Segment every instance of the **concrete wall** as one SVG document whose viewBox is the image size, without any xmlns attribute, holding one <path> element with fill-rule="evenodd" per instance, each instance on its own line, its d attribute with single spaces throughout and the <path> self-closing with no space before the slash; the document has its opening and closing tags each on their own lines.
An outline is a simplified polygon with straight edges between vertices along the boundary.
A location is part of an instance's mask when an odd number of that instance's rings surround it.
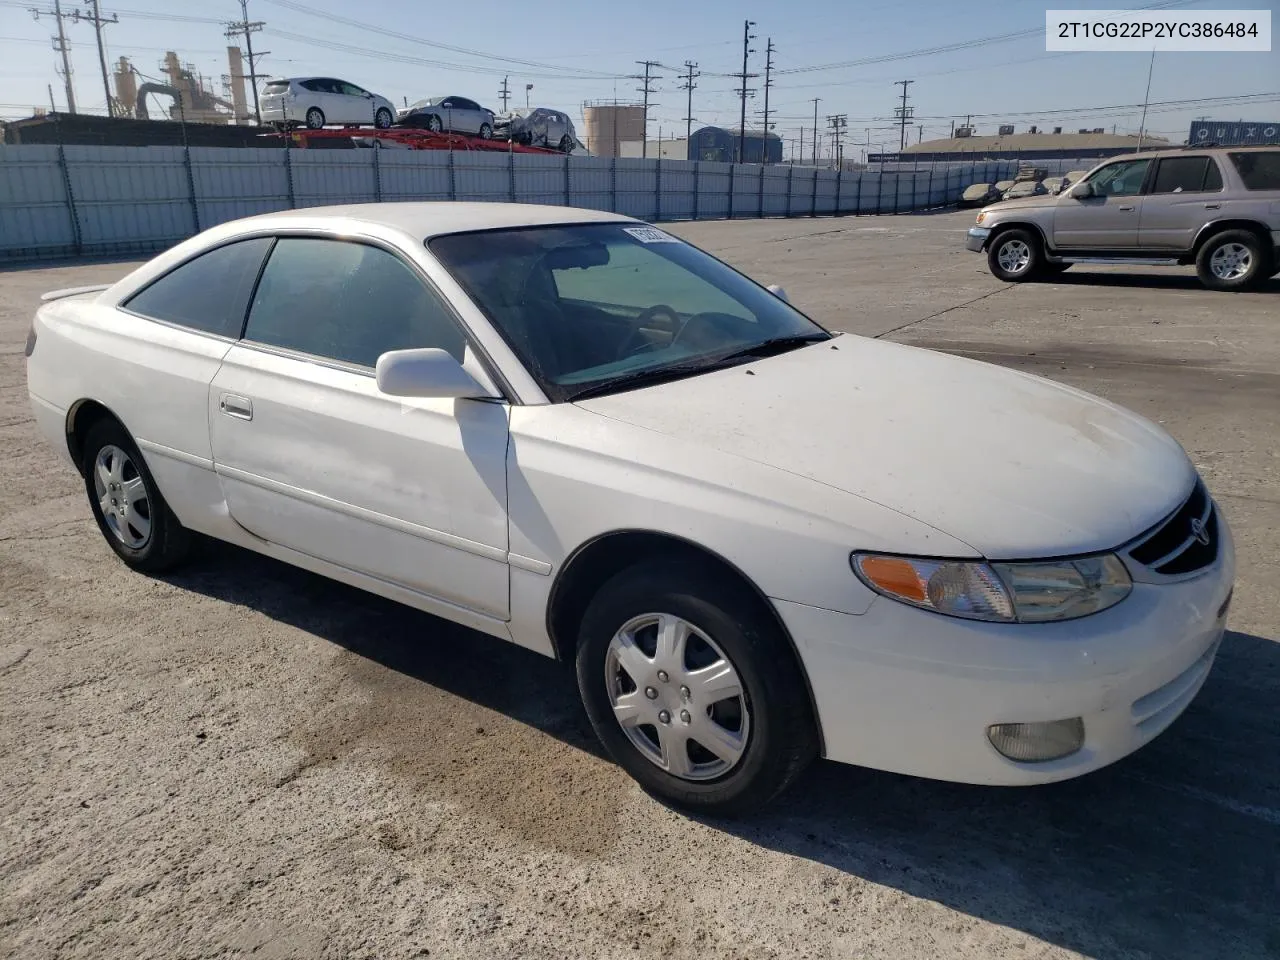
<svg viewBox="0 0 1280 960">
<path fill-rule="evenodd" d="M 270 211 L 336 203 L 417 200 L 515 201 L 610 210 L 651 221 L 910 212 L 955 202 L 968 184 L 1012 177 L 1015 164 L 994 162 L 855 174 L 799 167 L 506 153 L 391 150 L 285 150 L 277 148 L 214 148 L 21 145 L 0 147 L 0 259 L 155 252 L 223 221 Z"/>
</svg>

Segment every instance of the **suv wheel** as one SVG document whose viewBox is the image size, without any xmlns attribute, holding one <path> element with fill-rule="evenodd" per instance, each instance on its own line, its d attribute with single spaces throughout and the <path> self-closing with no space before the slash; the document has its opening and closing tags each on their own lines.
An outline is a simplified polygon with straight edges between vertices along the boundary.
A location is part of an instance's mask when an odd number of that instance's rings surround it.
<svg viewBox="0 0 1280 960">
<path fill-rule="evenodd" d="M 1201 248 L 1196 259 L 1197 273 L 1203 285 L 1211 289 L 1223 291 L 1238 291 L 1248 289 L 1266 278 L 1270 274 L 1271 265 L 1261 243 L 1256 235 L 1246 230 L 1227 230 L 1210 238 Z"/>
<path fill-rule="evenodd" d="M 579 689 L 595 732 L 614 759 L 649 792 L 691 810 L 722 815 L 742 814 L 765 804 L 792 782 L 818 752 L 816 729 L 800 668 L 785 638 L 745 587 L 694 562 L 647 561 L 615 575 L 592 599 L 581 621 L 576 661 Z"/>
<path fill-rule="evenodd" d="M 1039 238 L 1031 232 L 1023 229 L 1014 229 L 1000 233 L 990 244 L 988 250 L 988 263 L 992 274 L 1002 280 L 1009 282 L 1021 282 L 1034 279 L 1044 266 L 1044 256 Z"/>
</svg>

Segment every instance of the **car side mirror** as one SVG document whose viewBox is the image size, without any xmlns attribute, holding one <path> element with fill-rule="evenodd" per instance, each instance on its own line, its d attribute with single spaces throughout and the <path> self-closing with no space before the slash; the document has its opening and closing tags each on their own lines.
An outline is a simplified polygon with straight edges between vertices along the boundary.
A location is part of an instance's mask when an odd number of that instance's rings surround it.
<svg viewBox="0 0 1280 960">
<path fill-rule="evenodd" d="M 789 299 L 784 289 L 780 286 L 776 284 L 770 284 L 766 289 L 784 302 L 789 303 Z"/>
<path fill-rule="evenodd" d="M 402 397 L 476 399 L 492 397 L 491 392 L 484 387 L 449 353 L 440 348 L 419 348 L 385 352 L 379 357 L 375 368 L 377 385 L 380 391 L 390 396 Z"/>
<path fill-rule="evenodd" d="M 1069 194 L 1073 199 L 1083 199 L 1094 196 L 1094 188 L 1092 183 L 1087 182 L 1085 183 L 1078 183 L 1071 187 Z"/>
</svg>

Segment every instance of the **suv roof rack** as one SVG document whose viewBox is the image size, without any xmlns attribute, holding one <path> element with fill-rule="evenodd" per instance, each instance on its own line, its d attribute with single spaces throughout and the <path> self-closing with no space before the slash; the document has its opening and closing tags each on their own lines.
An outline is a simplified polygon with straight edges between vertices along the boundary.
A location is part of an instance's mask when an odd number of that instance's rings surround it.
<svg viewBox="0 0 1280 960">
<path fill-rule="evenodd" d="M 1193 143 L 1187 143 L 1183 145 L 1182 149 L 1193 149 L 1214 148 L 1221 145 L 1215 140 L 1204 140 Z"/>
</svg>

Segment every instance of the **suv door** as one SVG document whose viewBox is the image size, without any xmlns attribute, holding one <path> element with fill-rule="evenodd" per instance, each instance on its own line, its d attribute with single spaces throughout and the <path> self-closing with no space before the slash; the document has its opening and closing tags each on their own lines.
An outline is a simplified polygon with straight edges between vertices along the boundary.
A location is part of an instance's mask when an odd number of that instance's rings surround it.
<svg viewBox="0 0 1280 960">
<path fill-rule="evenodd" d="M 210 386 L 208 402 L 214 466 L 233 520 L 263 540 L 495 619 L 508 618 L 508 540 L 505 461 L 508 438 L 508 406 L 499 401 L 390 398 L 379 391 L 374 376 L 375 359 L 387 350 L 439 346 L 462 360 L 468 341 L 452 311 L 419 272 L 390 250 L 363 242 L 313 237 L 282 237 L 271 252 L 250 305 L 243 341 L 230 348 Z"/>
<path fill-rule="evenodd" d="M 1095 195 L 1077 199 L 1068 191 L 1062 194 L 1055 207 L 1052 233 L 1054 247 L 1063 250 L 1134 250 L 1138 247 L 1140 212 L 1143 200 L 1141 194 L 1152 160 L 1145 158 L 1116 161 L 1099 168 L 1089 177 L 1080 182 L 1094 185 Z"/>
<path fill-rule="evenodd" d="M 1143 198 L 1140 219 L 1139 244 L 1145 250 L 1182 252 L 1191 250 L 1198 232 L 1203 225 L 1219 216 L 1222 209 L 1223 176 L 1216 160 L 1210 155 L 1190 155 L 1159 158 L 1147 195 Z"/>
</svg>

